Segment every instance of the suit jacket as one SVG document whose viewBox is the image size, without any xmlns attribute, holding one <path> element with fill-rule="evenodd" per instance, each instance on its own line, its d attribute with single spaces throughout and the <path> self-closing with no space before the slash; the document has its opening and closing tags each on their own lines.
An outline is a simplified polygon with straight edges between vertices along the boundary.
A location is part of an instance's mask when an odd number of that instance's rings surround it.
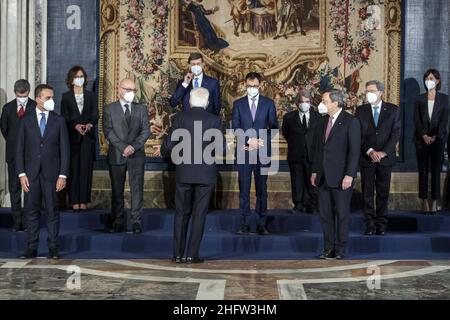
<svg viewBox="0 0 450 320">
<path fill-rule="evenodd" d="M 332 188 L 341 188 L 344 177 L 350 176 L 356 179 L 361 146 L 361 133 L 359 120 L 343 110 L 335 122 L 329 136 L 327 142 L 325 142 L 325 132 L 328 122 L 329 116 L 323 117 L 317 131 L 316 138 L 317 149 L 314 157 L 313 170 L 312 172 L 317 174 L 316 182 L 320 184 L 324 177 L 328 186 Z"/>
<path fill-rule="evenodd" d="M 75 130 L 75 126 L 79 124 L 84 125 L 90 123 L 95 126 L 98 121 L 98 109 L 95 100 L 95 96 L 93 92 L 84 90 L 84 104 L 82 113 L 80 114 L 75 98 L 74 90 L 71 90 L 63 93 L 61 103 L 61 114 L 66 120 L 69 132 L 70 144 L 76 144 L 80 143 L 83 137 L 79 132 Z M 84 136 L 95 142 L 95 130 L 93 128 Z"/>
<path fill-rule="evenodd" d="M 129 128 L 120 101 L 117 101 L 105 106 L 103 116 L 103 131 L 109 145 L 108 156 L 107 155 L 109 165 L 125 165 L 127 161 L 131 161 L 136 164 L 141 164 L 145 163 L 145 144 L 150 136 L 150 130 L 148 112 L 146 106 L 132 103 L 131 106 L 131 123 Z M 122 156 L 123 152 L 128 145 L 132 145 L 136 152 L 128 158 Z"/>
<path fill-rule="evenodd" d="M 271 156 L 271 146 L 270 135 L 271 129 L 277 129 L 278 125 L 276 113 L 276 108 L 273 100 L 260 95 L 258 101 L 257 109 L 254 122 L 253 120 L 247 95 L 235 101 L 234 100 L 232 114 L 232 126 L 233 130 L 242 129 L 244 132 L 250 129 L 256 129 L 256 138 L 259 138 L 259 130 L 266 129 L 268 133 L 266 144 L 267 148 L 267 155 Z M 246 137 L 245 142 L 247 143 L 250 137 Z M 241 146 L 237 146 L 239 149 Z"/>
<path fill-rule="evenodd" d="M 3 106 L 1 117 L 0 120 L 0 125 L 2 134 L 6 141 L 6 161 L 9 165 L 14 163 L 16 147 L 17 143 L 17 136 L 19 125 L 19 119 L 17 115 L 17 100 L 15 99 Z M 28 99 L 27 105 L 25 110 L 25 114 L 30 113 L 35 114 L 36 103 L 34 100 Z"/>
<path fill-rule="evenodd" d="M 305 159 L 310 163 L 312 163 L 313 152 L 314 148 L 314 134 L 321 117 L 317 112 L 311 109 L 310 112 L 309 124 L 307 129 L 302 125 L 300 120 L 299 111 L 295 110 L 286 114 L 283 119 L 282 129 L 282 133 L 288 144 L 288 151 L 287 160 L 290 162 L 299 162 Z"/>
<path fill-rule="evenodd" d="M 165 156 L 170 156 L 171 150 L 181 141 L 171 141 L 174 131 L 178 129 L 185 129 L 190 133 L 191 139 L 187 142 L 182 140 L 183 147 L 190 148 L 191 152 L 191 157 L 187 160 L 191 163 L 181 163 L 176 166 L 176 182 L 181 183 L 204 184 L 215 184 L 217 180 L 217 170 L 216 163 L 211 164 L 207 164 L 202 160 L 201 164 L 194 164 L 194 155 L 195 145 L 199 145 L 196 139 L 201 139 L 202 149 L 197 151 L 202 154 L 207 146 L 213 142 L 203 140 L 202 138 L 205 131 L 209 129 L 218 129 L 221 135 L 222 141 L 215 140 L 216 151 L 224 152 L 225 140 L 221 132 L 221 118 L 208 112 L 202 108 L 193 108 L 186 112 L 176 114 L 172 121 L 172 126 L 169 134 L 164 141 L 161 148 L 161 153 Z M 202 135 L 201 137 L 195 136 L 194 131 L 194 122 L 201 122 L 202 126 Z M 183 151 L 180 155 L 184 155 Z"/>
<path fill-rule="evenodd" d="M 415 129 L 414 142 L 417 144 L 424 144 L 423 137 L 425 134 L 429 136 L 436 136 L 436 139 L 442 142 L 447 138 L 448 131 L 447 126 L 448 126 L 449 112 L 448 107 L 449 109 L 448 95 L 437 92 L 431 120 L 428 113 L 428 97 L 426 93 L 419 96 L 416 101 L 414 113 L 414 121 Z"/>
<path fill-rule="evenodd" d="M 201 87 L 208 89 L 209 93 L 209 103 L 207 111 L 216 115 L 219 115 L 221 108 L 221 104 L 220 85 L 218 80 L 212 77 L 203 74 L 203 78 L 202 80 Z M 181 102 L 183 107 L 183 111 L 186 111 L 190 109 L 189 98 L 190 100 L 190 92 L 193 88 L 194 78 L 186 89 L 182 84 L 184 80 L 180 80 L 177 85 L 175 92 L 170 99 L 170 104 L 172 108 L 177 107 Z"/>
<path fill-rule="evenodd" d="M 49 112 L 46 126 L 43 138 L 40 132 L 37 116 L 35 112 L 30 112 L 24 116 L 20 122 L 18 131 L 15 161 L 17 175 L 25 172 L 29 180 L 35 180 L 41 173 L 45 179 L 49 181 L 57 181 L 59 174 L 68 177 L 69 173 L 70 149 L 66 123 L 64 118 L 54 112 Z"/>
<path fill-rule="evenodd" d="M 372 106 L 369 104 L 363 105 L 357 108 L 355 115 L 360 121 L 362 138 L 361 145 L 361 150 L 360 165 L 363 167 L 373 166 L 371 158 L 367 155 L 367 151 L 372 148 L 376 151 L 383 151 L 388 155 L 381 160 L 380 164 L 384 166 L 391 166 L 395 164 L 396 156 L 396 145 L 398 144 L 401 134 L 401 123 L 399 107 L 390 103 L 382 102 L 378 124 L 375 128 L 375 122 L 373 117 Z"/>
</svg>

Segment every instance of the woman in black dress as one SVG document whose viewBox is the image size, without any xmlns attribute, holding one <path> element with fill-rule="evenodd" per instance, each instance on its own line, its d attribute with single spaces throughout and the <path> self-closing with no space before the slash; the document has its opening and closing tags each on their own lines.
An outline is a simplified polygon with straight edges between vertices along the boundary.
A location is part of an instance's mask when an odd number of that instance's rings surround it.
<svg viewBox="0 0 450 320">
<path fill-rule="evenodd" d="M 69 132 L 70 144 L 70 157 L 69 194 L 69 201 L 74 211 L 87 211 L 87 205 L 91 200 L 91 190 L 92 182 L 93 164 L 95 157 L 95 132 L 94 128 L 98 121 L 98 110 L 94 93 L 90 91 L 86 90 L 87 80 L 87 75 L 84 69 L 78 65 L 69 70 L 66 82 L 69 90 L 62 95 L 61 108 L 61 113 L 66 119 Z"/>
</svg>

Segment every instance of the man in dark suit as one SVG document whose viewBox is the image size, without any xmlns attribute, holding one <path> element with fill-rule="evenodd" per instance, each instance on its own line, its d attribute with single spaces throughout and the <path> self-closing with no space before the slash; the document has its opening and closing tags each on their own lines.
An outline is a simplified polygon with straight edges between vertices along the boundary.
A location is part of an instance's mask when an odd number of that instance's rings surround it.
<svg viewBox="0 0 450 320">
<path fill-rule="evenodd" d="M 256 206 L 255 210 L 258 216 L 257 223 L 257 232 L 261 235 L 268 235 L 269 233 L 266 228 L 267 198 L 267 174 L 260 170 L 268 165 L 262 158 L 270 159 L 270 152 L 271 148 L 270 141 L 270 130 L 278 128 L 275 105 L 273 100 L 260 95 L 260 89 L 262 77 L 257 72 L 250 72 L 245 79 L 247 90 L 247 95 L 235 101 L 233 105 L 232 116 L 232 126 L 233 130 L 243 130 L 246 134 L 245 140 L 237 138 L 237 163 L 240 194 L 240 212 L 243 218 L 242 224 L 237 233 L 242 235 L 250 233 L 250 223 L 251 219 L 250 210 L 250 192 L 252 173 L 254 174 L 256 193 Z M 266 141 L 260 137 L 261 131 L 267 133 Z M 242 156 L 242 149 L 246 152 Z"/>
<path fill-rule="evenodd" d="M 0 122 L 1 132 L 6 141 L 6 162 L 8 165 L 8 187 L 10 195 L 11 209 L 13 220 L 13 232 L 26 231 L 26 217 L 24 212 L 22 209 L 22 191 L 19 178 L 16 173 L 15 162 L 15 151 L 17 143 L 17 133 L 20 119 L 26 114 L 35 112 L 36 102 L 29 98 L 30 88 L 29 81 L 21 79 L 16 82 L 14 86 L 14 90 L 16 98 L 3 107 Z"/>
<path fill-rule="evenodd" d="M 37 105 L 34 112 L 27 113 L 19 123 L 15 161 L 16 161 L 16 172 L 19 177 L 22 188 L 27 194 L 25 208 L 27 219 L 28 248 L 21 258 L 28 259 L 36 257 L 39 241 L 40 219 L 40 210 L 44 201 L 47 223 L 49 258 L 54 259 L 59 259 L 58 247 L 59 223 L 59 216 L 57 200 L 57 193 L 64 189 L 69 170 L 70 151 L 68 134 L 65 119 L 54 112 L 53 88 L 45 84 L 36 86 L 35 93 Z"/>
<path fill-rule="evenodd" d="M 399 108 L 392 104 L 382 101 L 382 96 L 384 92 L 384 85 L 376 80 L 366 82 L 366 91 L 368 104 L 363 105 L 357 108 L 355 116 L 360 120 L 362 137 L 360 163 L 361 181 L 364 204 L 364 218 L 366 226 L 365 235 L 384 235 L 386 231 L 388 219 L 387 214 L 390 189 L 392 167 L 395 163 L 396 157 L 396 146 L 399 141 L 401 133 L 401 122 Z M 374 193 L 376 189 L 376 210 L 374 203 Z"/>
<path fill-rule="evenodd" d="M 296 214 L 306 211 L 308 213 L 313 213 L 316 205 L 316 195 L 310 182 L 314 142 L 314 133 L 321 117 L 318 113 L 311 108 L 311 94 L 306 90 L 301 90 L 294 102 L 295 109 L 284 116 L 282 127 L 282 133 L 288 144 L 288 153 L 287 157 L 289 165 L 291 178 L 292 198 L 294 205 L 292 212 Z"/>
<path fill-rule="evenodd" d="M 170 104 L 173 109 L 181 103 L 183 107 L 183 111 L 187 111 L 190 107 L 189 103 L 190 91 L 194 88 L 202 87 L 207 89 L 210 93 L 207 111 L 216 115 L 220 114 L 221 107 L 220 86 L 219 81 L 212 77 L 207 76 L 204 72 L 205 65 L 203 57 L 200 53 L 191 53 L 188 59 L 190 66 L 190 71 L 185 75 L 184 79 L 178 82 L 175 92 L 170 99 Z"/>
<path fill-rule="evenodd" d="M 134 97 L 136 90 L 135 83 L 130 79 L 125 79 L 120 82 L 119 92 L 120 96 L 119 100 L 104 107 L 103 122 L 103 130 L 109 145 L 107 158 L 108 162 L 112 188 L 111 227 L 110 232 L 124 232 L 124 189 L 127 169 L 129 174 L 129 180 L 131 195 L 131 206 L 132 228 L 133 233 L 137 234 L 142 232 L 141 223 L 142 218 L 143 202 L 144 169 L 145 159 L 145 144 L 150 135 L 148 112 L 146 106 L 133 103 Z"/>
<path fill-rule="evenodd" d="M 344 110 L 345 102 L 343 94 L 337 90 L 324 93 L 318 112 L 328 115 L 321 119 L 317 132 L 317 147 L 314 158 L 313 173 L 311 177 L 311 185 L 319 187 L 319 210 L 324 236 L 324 250 L 319 259 L 343 259 L 345 255 L 349 229 L 350 206 L 355 179 L 357 175 L 361 144 L 361 134 L 359 121 Z"/>
<path fill-rule="evenodd" d="M 192 107 L 190 111 L 177 114 L 173 119 L 170 135 L 165 139 L 160 151 L 166 156 L 173 150 L 171 159 L 176 165 L 176 191 L 175 198 L 176 212 L 174 226 L 173 262 L 178 263 L 185 261 L 189 263 L 200 263 L 204 261 L 199 255 L 200 244 L 203 236 L 206 216 L 211 198 L 217 179 L 217 171 L 215 159 L 216 153 L 209 151 L 206 155 L 204 150 L 210 145 L 210 141 L 202 141 L 206 130 L 215 129 L 214 142 L 215 151 L 223 153 L 224 140 L 221 130 L 221 119 L 217 116 L 207 112 L 209 92 L 204 88 L 197 88 L 190 91 L 190 103 Z M 187 258 L 184 259 L 189 221 L 192 215 L 192 221 L 190 238 L 187 248 Z M 184 147 L 181 152 L 173 149 L 181 145 Z M 181 136 L 183 142 L 179 145 Z M 211 158 L 205 159 L 205 155 Z M 183 130 L 187 136 L 183 135 Z M 199 137 L 198 133 L 203 133 Z"/>
</svg>

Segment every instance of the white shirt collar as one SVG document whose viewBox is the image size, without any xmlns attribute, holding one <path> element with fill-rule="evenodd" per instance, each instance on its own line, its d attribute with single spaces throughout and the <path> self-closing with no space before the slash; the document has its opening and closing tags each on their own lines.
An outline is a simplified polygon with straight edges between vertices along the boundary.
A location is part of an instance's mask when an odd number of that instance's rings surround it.
<svg viewBox="0 0 450 320">
<path fill-rule="evenodd" d="M 119 99 L 121 105 L 124 110 L 125 110 L 125 105 L 128 104 L 130 111 L 131 109 L 131 107 L 132 103 L 129 103 L 121 99 Z"/>
<path fill-rule="evenodd" d="M 332 120 L 333 126 L 335 122 L 343 110 L 343 108 L 338 108 L 339 110 L 333 115 Z"/>
<path fill-rule="evenodd" d="M 192 86 L 194 87 L 196 77 L 198 80 L 198 84 L 200 88 L 202 83 L 203 77 L 203 71 L 201 74 L 197 76 L 195 75 L 193 76 L 192 81 Z"/>
<path fill-rule="evenodd" d="M 249 103 L 250 108 L 251 106 L 254 98 L 256 106 L 258 106 L 259 96 L 260 96 L 259 94 L 255 97 L 253 97 L 253 98 L 247 95 Z"/>
<path fill-rule="evenodd" d="M 378 107 L 379 109 L 380 110 L 381 110 L 382 102 L 384 101 L 380 100 L 380 102 L 376 105 L 371 105 L 372 110 L 375 108 L 373 107 Z"/>
<path fill-rule="evenodd" d="M 36 113 L 39 118 L 41 117 L 41 113 L 45 113 L 47 119 L 49 114 L 49 111 L 46 110 L 44 111 L 39 110 L 37 106 L 35 110 L 36 112 Z"/>
</svg>

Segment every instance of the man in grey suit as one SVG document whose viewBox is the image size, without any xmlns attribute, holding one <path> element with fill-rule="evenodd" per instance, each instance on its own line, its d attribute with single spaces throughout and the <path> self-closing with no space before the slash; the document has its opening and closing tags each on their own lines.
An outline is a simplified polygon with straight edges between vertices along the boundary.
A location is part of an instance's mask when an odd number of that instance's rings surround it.
<svg viewBox="0 0 450 320">
<path fill-rule="evenodd" d="M 104 107 L 103 120 L 103 130 L 109 145 L 108 158 L 107 156 L 112 187 L 111 232 L 124 232 L 124 188 L 127 169 L 129 174 L 129 182 L 131 194 L 131 207 L 132 229 L 133 233 L 137 234 L 142 232 L 141 223 L 142 218 L 143 202 L 144 169 L 145 159 L 145 144 L 150 135 L 150 131 L 148 114 L 146 106 L 133 103 L 136 87 L 134 82 L 130 79 L 125 79 L 120 82 L 119 92 L 120 96 L 119 100 Z"/>
</svg>

